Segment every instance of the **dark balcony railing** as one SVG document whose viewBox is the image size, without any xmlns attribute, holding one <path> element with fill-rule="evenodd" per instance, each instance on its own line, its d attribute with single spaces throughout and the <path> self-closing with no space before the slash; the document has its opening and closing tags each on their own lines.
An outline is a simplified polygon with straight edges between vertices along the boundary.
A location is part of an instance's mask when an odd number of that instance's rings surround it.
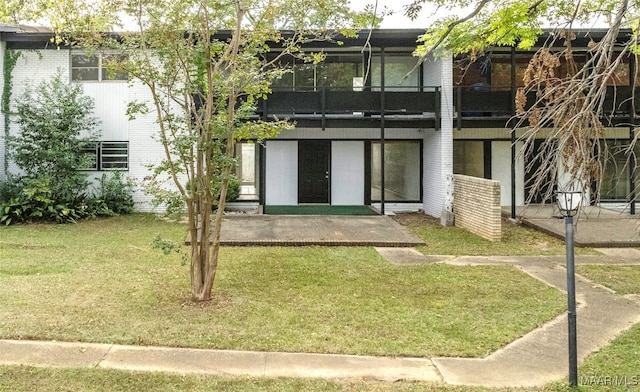
<svg viewBox="0 0 640 392">
<path fill-rule="evenodd" d="M 514 99 L 512 91 L 486 91 L 475 89 L 471 86 L 456 86 L 454 89 L 454 104 L 456 116 L 456 128 L 459 130 L 466 126 L 505 126 L 508 119 L 514 115 Z"/>
<path fill-rule="evenodd" d="M 284 90 L 276 88 L 258 107 L 257 115 L 266 120 L 286 117 L 299 122 L 306 120 L 311 123 L 316 122 L 324 129 L 327 125 L 327 121 L 339 120 L 341 124 L 350 124 L 354 126 L 373 126 L 373 123 L 379 122 L 382 115 L 390 118 L 396 122 L 419 121 L 429 120 L 434 128 L 439 128 L 440 108 L 440 90 L 436 87 L 424 88 L 419 92 L 417 87 L 399 89 L 395 86 L 393 91 L 383 91 L 379 88 L 371 87 L 364 88 L 360 91 L 322 87 L 315 88 L 300 88 Z"/>
<path fill-rule="evenodd" d="M 514 91 L 478 91 L 469 86 L 455 86 L 454 91 L 454 107 L 457 114 L 456 121 L 457 130 L 469 126 L 475 127 L 482 126 L 508 126 L 507 121 L 515 115 L 515 100 Z M 628 86 L 609 86 L 607 90 L 607 95 L 603 107 L 603 119 L 607 125 L 634 124 L 634 114 L 640 112 L 640 99 L 633 100 L 632 88 Z M 528 102 L 531 106 L 535 101 L 535 94 L 531 92 L 528 98 Z M 640 92 L 640 90 L 636 90 L 636 97 Z"/>
<path fill-rule="evenodd" d="M 304 126 L 316 126 L 324 128 L 333 126 L 354 127 L 378 127 L 383 114 L 388 126 L 411 127 L 432 127 L 439 130 L 440 124 L 440 87 L 425 87 L 420 90 L 415 87 L 400 88 L 395 87 L 390 91 L 383 91 L 378 87 L 366 87 L 359 91 L 322 87 L 312 88 L 276 89 L 264 100 L 259 104 L 256 116 L 268 120 L 275 118 L 289 118 Z M 515 114 L 515 99 L 513 91 L 476 91 L 472 87 L 456 86 L 454 90 L 454 101 L 456 128 L 461 129 L 467 127 L 505 127 Z M 634 113 L 640 112 L 640 99 L 633 100 L 631 87 L 609 87 L 603 114 L 608 124 L 615 125 L 633 123 Z M 533 94 L 528 101 L 534 102 Z"/>
</svg>

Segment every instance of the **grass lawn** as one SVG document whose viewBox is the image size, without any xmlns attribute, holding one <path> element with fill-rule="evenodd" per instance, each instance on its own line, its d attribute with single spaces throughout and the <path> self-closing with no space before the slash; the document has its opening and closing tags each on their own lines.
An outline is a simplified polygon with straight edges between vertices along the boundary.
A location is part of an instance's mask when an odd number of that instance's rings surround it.
<svg viewBox="0 0 640 392">
<path fill-rule="evenodd" d="M 565 255 L 565 245 L 563 241 L 531 228 L 516 224 L 506 219 L 502 220 L 502 228 L 503 238 L 499 241 L 489 241 L 458 227 L 442 227 L 439 219 L 422 214 L 399 214 L 393 217 L 396 221 L 405 226 L 413 233 L 425 241 L 426 245 L 416 248 L 424 254 L 451 255 L 508 256 L 517 255 L 530 256 L 551 255 Z M 575 254 L 598 254 L 598 252 L 588 248 L 575 248 Z"/>
<path fill-rule="evenodd" d="M 179 255 L 164 256 L 148 244 L 156 233 L 181 242 L 185 227 L 160 220 L 148 215 L 135 215 L 68 225 L 29 225 L 0 228 L 0 338 L 47 339 L 264 350 L 334 352 L 395 355 L 484 355 L 564 310 L 565 296 L 510 267 L 458 267 L 443 265 L 399 266 L 387 263 L 371 248 L 224 248 L 213 302 L 197 306 L 188 300 L 188 267 L 181 264 Z M 45 391 L 354 391 L 489 391 L 485 389 L 405 382 L 394 383 L 295 379 L 278 379 L 141 373 L 99 369 L 43 369 L 18 366 L 0 366 L 0 391 L 32 390 Z M 579 369 L 580 380 L 604 380 L 608 377 L 627 377 L 631 382 L 640 368 L 640 326 L 635 326 L 588 360 Z M 605 285 L 622 284 L 626 293 L 640 293 L 639 269 L 624 267 L 579 266 L 577 272 Z M 570 391 L 566 384 L 554 383 L 543 388 L 513 389 L 519 391 Z M 579 390 L 624 390 L 617 386 L 592 385 Z"/>
<path fill-rule="evenodd" d="M 319 247 L 291 248 L 263 247 L 223 248 L 213 302 L 197 305 L 189 301 L 188 266 L 182 265 L 178 255 L 165 256 L 150 247 L 149 242 L 159 231 L 176 242 L 183 239 L 185 227 L 142 214 L 84 222 L 74 225 L 30 225 L 3 227 L 0 233 L 0 338 L 35 339 L 253 350 L 417 356 L 483 356 L 559 314 L 564 308 L 563 294 L 509 266 L 460 267 L 445 265 L 421 265 L 401 266 L 389 264 L 372 248 Z"/>
<path fill-rule="evenodd" d="M 589 279 L 602 284 L 613 290 L 620 295 L 635 294 L 640 294 L 640 265 L 577 265 L 575 272 Z"/>
<path fill-rule="evenodd" d="M 413 382 L 394 382 L 363 381 L 286 378 L 263 378 L 220 376 L 178 375 L 162 373 L 134 372 L 105 369 L 61 369 L 14 366 L 0 366 L 0 392 L 28 391 L 49 392 L 125 392 L 135 391 L 158 392 L 242 391 L 315 392 L 489 392 L 555 392 L 598 391 L 606 390 L 615 391 L 625 391 L 624 387 L 608 388 L 582 386 L 577 389 L 573 389 L 562 383 L 554 383 L 538 388 L 488 388 L 464 386 L 454 386 L 437 383 Z"/>
</svg>

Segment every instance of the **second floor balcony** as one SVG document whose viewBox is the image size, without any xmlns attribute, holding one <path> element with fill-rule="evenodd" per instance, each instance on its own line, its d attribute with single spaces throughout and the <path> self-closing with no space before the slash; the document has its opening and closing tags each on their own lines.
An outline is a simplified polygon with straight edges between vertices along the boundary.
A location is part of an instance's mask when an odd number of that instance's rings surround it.
<svg viewBox="0 0 640 392">
<path fill-rule="evenodd" d="M 289 119 L 301 128 L 379 128 L 383 126 L 389 128 L 405 128 L 440 129 L 442 110 L 442 91 L 440 87 L 407 88 L 403 89 L 395 88 L 391 91 L 384 91 L 379 88 L 371 87 L 358 90 L 337 89 L 328 87 L 313 88 L 275 89 L 267 99 L 259 102 L 255 116 L 268 121 L 275 119 Z M 453 95 L 453 129 L 478 128 L 507 128 L 515 123 L 515 91 L 479 91 L 464 87 L 457 86 L 449 93 Z M 603 123 L 607 126 L 631 126 L 634 122 L 635 113 L 640 113 L 640 101 L 632 98 L 640 94 L 640 90 L 633 91 L 630 87 L 609 87 L 604 109 Z"/>
<path fill-rule="evenodd" d="M 380 88 L 370 87 L 359 89 L 345 89 L 325 87 L 274 89 L 267 99 L 260 101 L 256 115 L 265 120 L 289 118 L 300 127 L 334 128 L 339 127 L 362 128 L 379 128 L 383 126 L 391 128 L 426 128 L 439 129 L 441 108 L 439 87 L 407 88 L 395 88 L 391 91 L 384 91 Z"/>
</svg>

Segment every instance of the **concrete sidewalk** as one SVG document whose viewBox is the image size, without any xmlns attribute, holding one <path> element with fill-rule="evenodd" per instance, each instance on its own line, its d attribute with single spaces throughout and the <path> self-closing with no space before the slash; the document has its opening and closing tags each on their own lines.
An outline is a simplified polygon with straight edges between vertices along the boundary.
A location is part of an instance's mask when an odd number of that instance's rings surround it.
<svg viewBox="0 0 640 392">
<path fill-rule="evenodd" d="M 295 353 L 192 349 L 182 348 L 132 346 L 119 345 L 0 340 L 0 365 L 11 365 L 48 367 L 101 368 L 134 371 L 156 371 L 185 374 L 234 375 L 261 377 L 351 378 L 374 379 L 388 381 L 404 380 L 441 381 L 431 361 L 423 358 L 403 358 Z"/>
<path fill-rule="evenodd" d="M 184 374 L 243 375 L 257 377 L 300 377 L 368 379 L 389 381 L 408 380 L 494 387 L 539 386 L 565 378 L 568 373 L 567 332 L 566 314 L 564 314 L 484 358 L 401 358 L 319 354 L 251 352 L 94 344 L 0 340 L 0 365 L 15 365 L 88 368 L 103 368 L 142 371 L 160 371 Z M 637 296 L 623 297 L 578 276 L 577 283 L 578 354 L 580 363 L 590 354 L 605 346 L 622 332 L 640 321 L 640 300 Z M 385 255 L 395 263 L 442 262 L 458 265 L 510 264 L 544 283 L 564 291 L 566 286 L 566 270 L 561 266 L 564 257 L 483 257 L 419 256 L 411 249 L 397 249 Z M 619 253 L 625 257 L 597 256 L 577 257 L 577 263 L 640 264 L 640 251 L 626 250 Z"/>
</svg>

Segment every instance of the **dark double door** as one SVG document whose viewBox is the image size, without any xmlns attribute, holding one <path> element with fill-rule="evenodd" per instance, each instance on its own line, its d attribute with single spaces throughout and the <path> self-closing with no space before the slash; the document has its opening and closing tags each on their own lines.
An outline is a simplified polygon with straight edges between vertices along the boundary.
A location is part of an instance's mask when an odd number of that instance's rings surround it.
<svg viewBox="0 0 640 392">
<path fill-rule="evenodd" d="M 298 141 L 298 203 L 309 203 L 328 204 L 330 201 L 329 197 L 330 193 L 330 163 L 331 141 Z"/>
</svg>

